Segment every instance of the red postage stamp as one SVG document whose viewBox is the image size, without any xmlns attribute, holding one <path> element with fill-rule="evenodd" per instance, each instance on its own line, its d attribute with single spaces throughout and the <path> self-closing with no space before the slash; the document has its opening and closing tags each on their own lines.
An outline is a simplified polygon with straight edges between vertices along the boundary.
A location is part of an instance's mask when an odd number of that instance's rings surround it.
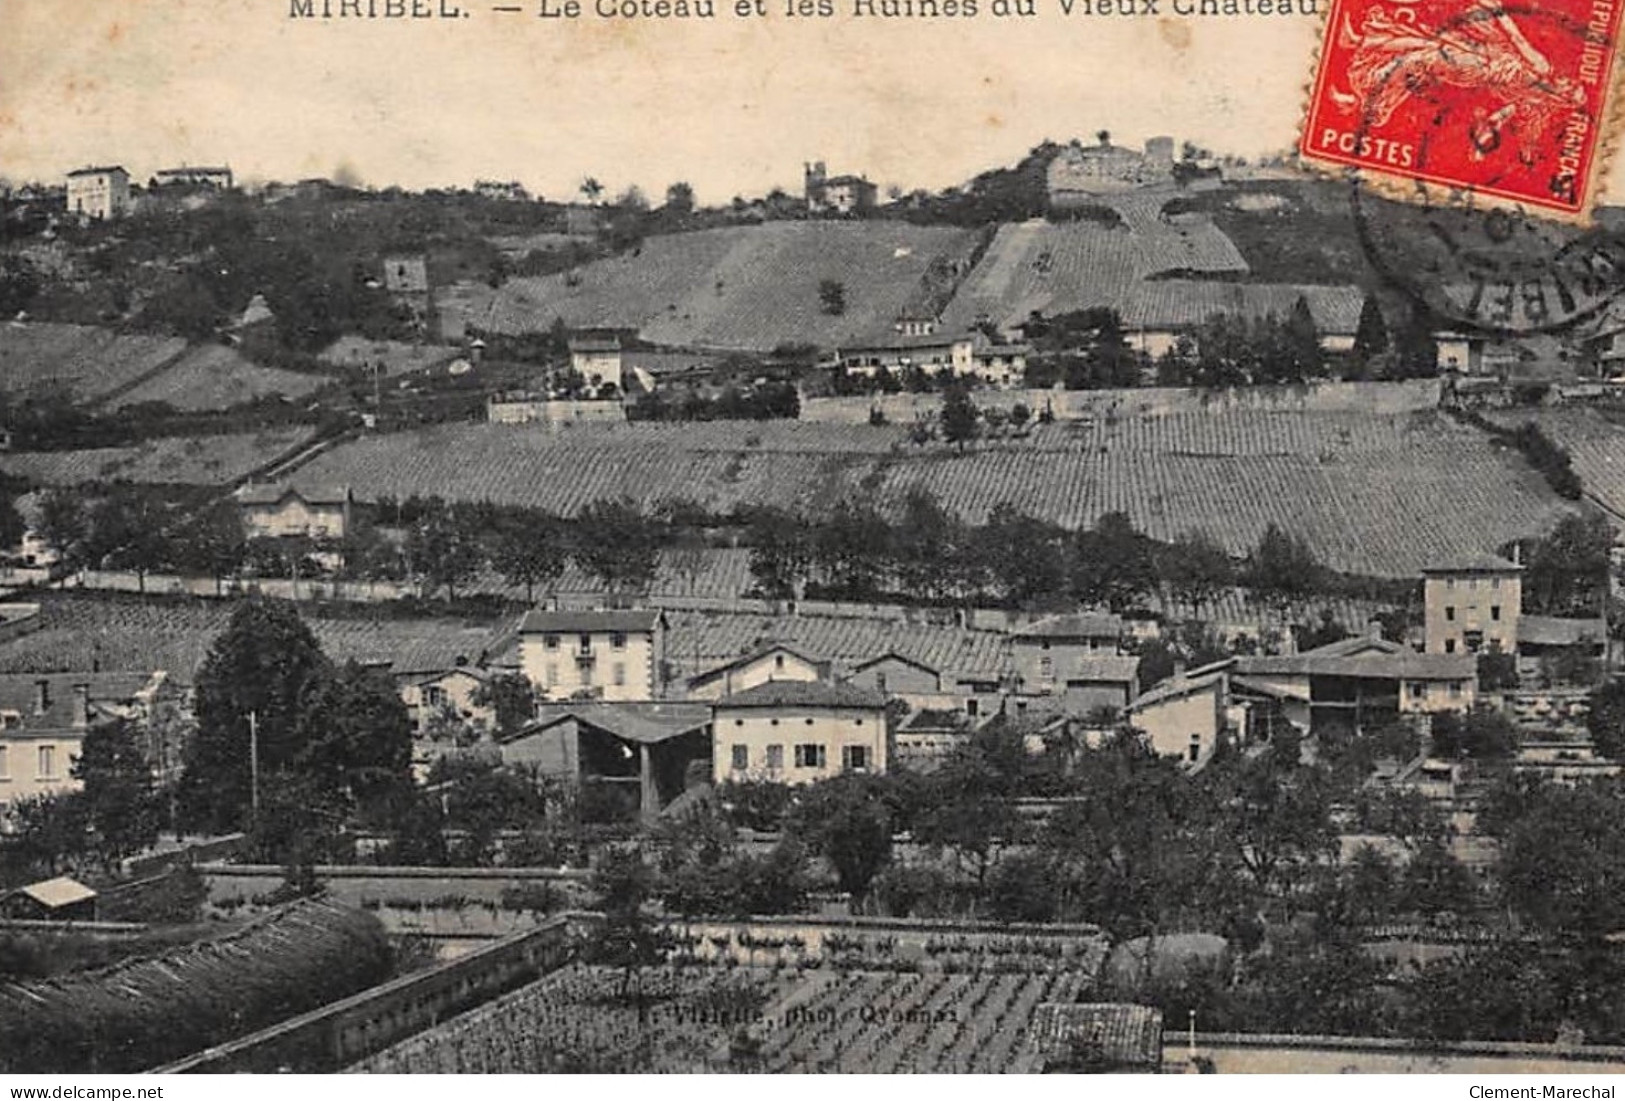
<svg viewBox="0 0 1625 1101">
<path fill-rule="evenodd" d="M 1299 147 L 1304 160 L 1365 170 L 1361 175 L 1413 187 L 1419 182 L 1518 204 L 1559 217 L 1584 217 L 1589 213 L 1605 160 L 1622 0 L 1332 0 Z"/>
</svg>

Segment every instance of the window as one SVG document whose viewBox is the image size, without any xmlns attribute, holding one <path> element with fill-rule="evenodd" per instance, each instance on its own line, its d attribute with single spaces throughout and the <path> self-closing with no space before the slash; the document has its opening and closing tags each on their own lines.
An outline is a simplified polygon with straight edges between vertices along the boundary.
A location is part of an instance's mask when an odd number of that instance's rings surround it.
<svg viewBox="0 0 1625 1101">
<path fill-rule="evenodd" d="M 559 636 L 555 634 L 548 634 L 544 636 L 544 647 L 549 650 L 556 650 L 559 646 Z"/>
<path fill-rule="evenodd" d="M 624 662 L 615 662 L 613 668 L 613 678 L 615 686 L 624 686 L 626 683 L 626 667 Z"/>
<path fill-rule="evenodd" d="M 627 643 L 627 637 L 625 633 L 621 632 L 613 632 L 610 637 L 610 645 L 613 650 L 625 650 Z"/>
<path fill-rule="evenodd" d="M 783 746 L 778 744 L 771 744 L 766 747 L 766 765 L 768 770 L 772 772 L 782 771 L 784 765 L 784 759 Z"/>
<path fill-rule="evenodd" d="M 979 714 L 979 700 L 975 698 L 968 698 L 965 702 L 965 711 L 967 716 L 976 718 Z"/>
<path fill-rule="evenodd" d="M 1450 654 L 1454 654 L 1456 651 L 1456 640 L 1452 639 L 1446 639 L 1444 642 L 1445 653 Z"/>
<path fill-rule="evenodd" d="M 439 686 L 431 685 L 424 688 L 424 700 L 426 705 L 433 708 L 439 708 L 445 701 L 445 691 Z"/>
<path fill-rule="evenodd" d="M 1492 589 L 1499 589 L 1501 579 L 1498 577 L 1493 577 L 1490 581 L 1490 585 Z"/>
<path fill-rule="evenodd" d="M 780 724 L 780 720 L 777 717 L 770 719 L 770 725 L 775 727 Z"/>
<path fill-rule="evenodd" d="M 1039 667 L 1039 675 L 1042 680 L 1053 680 L 1054 676 L 1054 670 L 1053 659 L 1046 655 L 1040 658 Z"/>
<path fill-rule="evenodd" d="M 781 654 L 775 655 L 774 664 L 776 670 L 782 670 L 785 665 L 784 656 Z"/>
<path fill-rule="evenodd" d="M 591 655 L 593 651 L 592 640 L 592 636 L 588 634 L 580 634 L 579 641 L 578 652 L 582 655 Z"/>
<path fill-rule="evenodd" d="M 1462 696 L 1463 686 L 1461 681 L 1452 681 L 1449 685 L 1449 696 L 1453 699 L 1458 699 Z"/>
<path fill-rule="evenodd" d="M 734 720 L 736 727 L 742 727 L 744 724 L 744 719 L 736 719 Z"/>
<path fill-rule="evenodd" d="M 1454 621 L 1456 617 L 1456 610 L 1454 606 L 1446 606 L 1444 610 L 1445 612 L 1445 617 L 1447 621 Z"/>
<path fill-rule="evenodd" d="M 1490 608 L 1490 616 L 1492 621 L 1500 621 L 1501 617 L 1501 605 L 1492 605 Z"/>
<path fill-rule="evenodd" d="M 37 777 L 44 779 L 55 778 L 55 747 L 50 745 L 38 746 L 38 760 Z"/>
<path fill-rule="evenodd" d="M 731 766 L 734 771 L 746 771 L 749 766 L 749 746 L 742 744 L 736 744 L 731 747 Z"/>
<path fill-rule="evenodd" d="M 1190 737 L 1188 752 L 1188 757 L 1190 762 L 1198 762 L 1201 756 L 1202 742 L 1201 734 L 1193 733 Z"/>
<path fill-rule="evenodd" d="M 795 746 L 795 767 L 800 768 L 826 768 L 826 747 L 819 743 L 802 743 Z"/>
<path fill-rule="evenodd" d="M 558 669 L 557 664 L 549 662 L 546 666 L 544 672 L 544 687 L 550 687 L 558 683 Z"/>
<path fill-rule="evenodd" d="M 861 745 L 845 745 L 842 750 L 842 762 L 844 770 L 855 771 L 867 770 L 869 763 L 868 747 Z"/>
<path fill-rule="evenodd" d="M 1408 690 L 1410 697 L 1414 700 L 1419 700 L 1425 698 L 1425 686 L 1423 682 L 1416 681 L 1412 681 L 1408 683 Z"/>
</svg>

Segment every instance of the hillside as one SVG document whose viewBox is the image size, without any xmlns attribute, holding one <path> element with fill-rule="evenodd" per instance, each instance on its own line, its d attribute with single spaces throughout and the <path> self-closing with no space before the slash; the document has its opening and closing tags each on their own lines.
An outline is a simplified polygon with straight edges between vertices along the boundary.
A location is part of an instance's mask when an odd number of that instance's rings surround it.
<svg viewBox="0 0 1625 1101">
<path fill-rule="evenodd" d="M 72 486 L 90 482 L 124 481 L 153 484 L 196 485 L 224 485 L 238 480 L 314 438 L 314 428 L 296 427 L 214 436 L 161 438 L 130 446 L 68 451 L 13 452 L 0 454 L 0 471 L 44 485 Z"/>
<path fill-rule="evenodd" d="M 276 393 L 293 400 L 307 395 L 332 381 L 321 376 L 271 368 L 255 364 L 233 349 L 219 344 L 204 344 L 191 349 L 176 362 L 140 384 L 116 396 L 109 404 L 116 410 L 147 402 L 161 402 L 183 412 L 223 411 Z"/>
<path fill-rule="evenodd" d="M 178 357 L 186 350 L 186 342 L 180 338 L 118 334 L 95 326 L 32 322 L 0 324 L 0 391 L 17 397 L 61 388 L 82 401 L 95 399 L 134 383 Z"/>
<path fill-rule="evenodd" d="M 777 222 L 758 226 L 725 228 L 650 237 L 637 249 L 557 275 L 511 280 L 500 288 L 486 314 L 467 319 L 494 332 L 511 333 L 546 329 L 557 317 L 573 328 L 635 328 L 643 338 L 664 345 L 767 351 L 786 341 L 835 346 L 889 331 L 894 318 L 908 306 L 918 308 L 933 286 L 970 258 L 978 236 L 975 231 L 887 222 Z M 837 316 L 825 312 L 818 288 L 827 279 L 844 284 L 845 312 Z"/>
<path fill-rule="evenodd" d="M 553 433 L 484 425 L 458 425 L 361 439 L 322 455 L 296 474 L 296 482 L 352 485 L 362 498 L 436 494 L 455 499 L 499 501 L 573 514 L 591 501 L 627 497 L 646 503 L 686 498 L 722 514 L 744 506 L 793 504 L 819 510 L 843 499 L 869 499 L 893 508 L 913 486 L 928 488 L 964 518 L 979 522 L 1002 501 L 1069 528 L 1091 524 L 1106 511 L 1124 511 L 1146 532 L 1161 539 L 1203 529 L 1238 556 L 1251 548 L 1271 521 L 1306 538 L 1321 560 L 1343 571 L 1406 578 L 1432 560 L 1495 548 L 1515 536 L 1543 533 L 1567 507 L 1517 455 L 1433 411 L 1393 415 L 1345 412 L 1226 410 L 1042 426 L 1029 439 L 982 442 L 962 456 L 939 446 L 915 448 L 900 428 L 790 422 L 584 427 Z"/>
<path fill-rule="evenodd" d="M 1109 203 L 1122 220 L 1115 224 L 1090 221 L 1055 223 L 1037 220 L 1002 226 L 979 264 L 961 284 L 943 317 L 943 328 L 961 332 L 983 319 L 1006 328 L 1018 324 L 1036 310 L 1052 315 L 1099 306 L 1120 306 L 1129 299 L 1135 287 L 1147 277 L 1177 273 L 1228 276 L 1246 274 L 1249 266 L 1231 241 L 1201 214 L 1163 218 L 1160 207 L 1172 196 L 1159 193 L 1112 197 Z"/>
<path fill-rule="evenodd" d="M 1558 407 L 1491 413 L 1490 419 L 1508 428 L 1516 428 L 1526 422 L 1533 422 L 1547 435 L 1570 453 L 1575 472 L 1579 475 L 1585 493 L 1592 497 L 1618 517 L 1625 517 L 1625 426 L 1605 416 L 1597 409 L 1581 407 Z"/>
</svg>

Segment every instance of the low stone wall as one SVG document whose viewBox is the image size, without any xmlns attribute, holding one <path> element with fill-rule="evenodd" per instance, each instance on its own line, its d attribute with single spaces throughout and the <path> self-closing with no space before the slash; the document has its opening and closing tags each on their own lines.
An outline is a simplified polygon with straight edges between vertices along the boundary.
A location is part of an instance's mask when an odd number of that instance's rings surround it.
<svg viewBox="0 0 1625 1101">
<path fill-rule="evenodd" d="M 320 1073 L 336 1071 L 453 1016 L 540 977 L 570 960 L 585 924 L 583 916 L 560 916 L 443 964 L 401 978 L 160 1069 L 158 1073 Z"/>
</svg>

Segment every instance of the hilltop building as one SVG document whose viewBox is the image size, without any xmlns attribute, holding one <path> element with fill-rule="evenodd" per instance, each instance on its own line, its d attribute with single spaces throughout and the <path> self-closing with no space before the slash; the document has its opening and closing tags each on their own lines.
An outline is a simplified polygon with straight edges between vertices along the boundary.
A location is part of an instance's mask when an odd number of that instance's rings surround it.
<svg viewBox="0 0 1625 1101">
<path fill-rule="evenodd" d="M 571 369 L 590 385 L 595 387 L 607 383 L 613 383 L 621 388 L 623 359 L 620 341 L 614 337 L 573 337 L 569 342 Z"/>
<path fill-rule="evenodd" d="M 829 176 L 824 161 L 804 165 L 804 193 L 808 210 L 813 213 L 832 213 L 847 215 L 865 212 L 874 208 L 878 197 L 878 187 L 862 176 L 850 175 Z"/>
<path fill-rule="evenodd" d="M 159 187 L 170 186 L 182 186 L 208 188 L 218 190 L 231 190 L 235 184 L 231 168 L 224 166 L 204 167 L 200 166 L 165 169 L 155 172 L 154 181 Z"/>
<path fill-rule="evenodd" d="M 1050 207 L 1059 210 L 1091 205 L 1100 196 L 1171 183 L 1173 178 L 1174 146 L 1172 137 L 1161 136 L 1148 139 L 1142 152 L 1112 144 L 1108 132 L 1100 131 L 1096 145 L 1085 146 L 1075 139 L 1050 162 L 1046 178 Z"/>
<path fill-rule="evenodd" d="M 70 214 L 95 220 L 110 220 L 125 217 L 131 210 L 130 176 L 123 166 L 81 167 L 67 174 L 67 209 Z"/>
</svg>

